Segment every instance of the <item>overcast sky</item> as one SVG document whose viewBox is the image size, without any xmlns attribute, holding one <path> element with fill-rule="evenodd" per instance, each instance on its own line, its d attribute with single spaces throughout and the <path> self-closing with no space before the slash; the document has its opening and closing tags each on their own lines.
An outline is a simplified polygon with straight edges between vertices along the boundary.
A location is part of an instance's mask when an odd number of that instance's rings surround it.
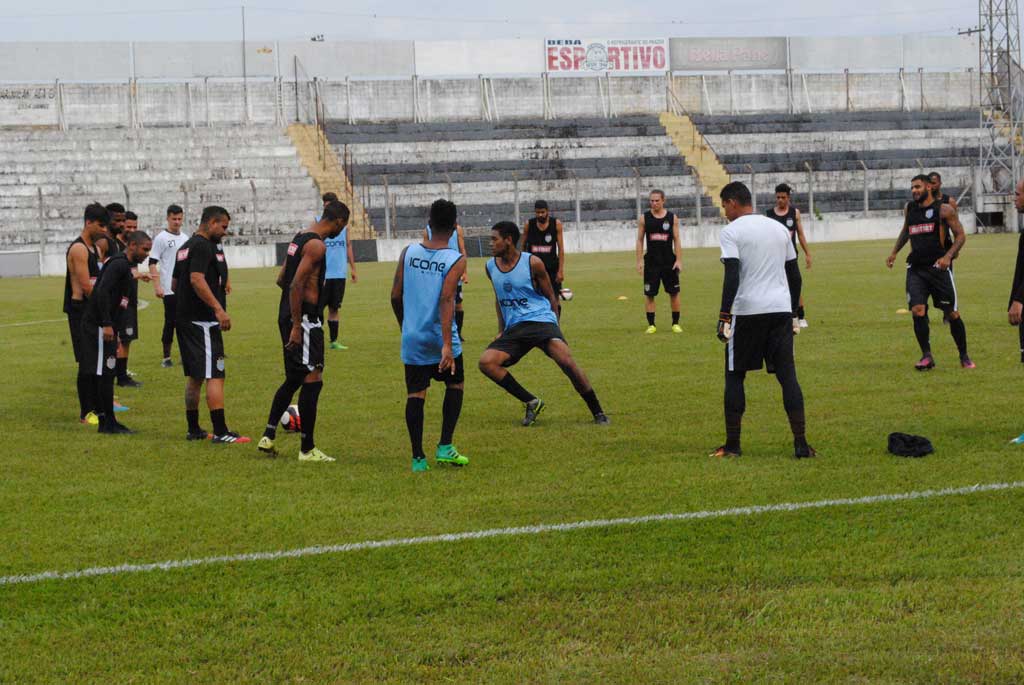
<svg viewBox="0 0 1024 685">
<path fill-rule="evenodd" d="M 978 24 L 978 4 L 945 0 L 920 1 L 863 0 L 854 3 L 816 0 L 780 0 L 754 3 L 750 0 L 619 2 L 604 0 L 523 0 L 485 3 L 478 0 L 390 0 L 381 3 L 370 0 L 266 0 L 246 4 L 247 36 L 254 40 L 296 40 L 322 33 L 327 40 L 366 39 L 420 40 L 505 38 L 683 36 L 888 35 L 906 33 L 951 34 Z M 178 2 L 167 0 L 0 0 L 0 41 L 177 40 L 235 40 L 241 38 L 240 2 Z"/>
</svg>

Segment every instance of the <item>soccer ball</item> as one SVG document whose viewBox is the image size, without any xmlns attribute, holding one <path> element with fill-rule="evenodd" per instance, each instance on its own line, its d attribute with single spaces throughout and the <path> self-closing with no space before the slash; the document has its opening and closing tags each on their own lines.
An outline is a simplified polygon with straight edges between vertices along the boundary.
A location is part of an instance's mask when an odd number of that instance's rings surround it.
<svg viewBox="0 0 1024 685">
<path fill-rule="evenodd" d="M 281 424 L 285 431 L 290 432 L 299 432 L 301 429 L 301 422 L 298 407 L 294 404 L 289 406 L 280 419 Z"/>
<path fill-rule="evenodd" d="M 559 293 L 562 299 L 566 301 L 570 301 L 573 299 L 574 295 L 573 291 L 569 288 L 562 288 Z"/>
</svg>

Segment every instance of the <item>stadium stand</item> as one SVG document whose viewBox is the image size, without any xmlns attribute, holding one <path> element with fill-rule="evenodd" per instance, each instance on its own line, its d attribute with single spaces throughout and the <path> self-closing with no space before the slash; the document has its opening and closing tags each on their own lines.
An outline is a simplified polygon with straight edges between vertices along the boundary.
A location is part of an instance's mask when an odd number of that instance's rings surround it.
<svg viewBox="0 0 1024 685">
<path fill-rule="evenodd" d="M 243 242 L 258 235 L 290 234 L 320 204 L 316 189 L 285 132 L 277 127 L 236 126 L 220 128 L 159 128 L 128 130 L 120 128 L 75 129 L 65 133 L 52 129 L 0 129 L 0 245 L 39 244 L 41 237 L 47 242 L 65 242 L 82 229 L 82 210 L 91 201 L 123 203 L 140 216 L 140 227 L 147 230 L 164 227 L 166 206 L 174 202 L 187 208 L 186 225 L 195 226 L 202 205 L 220 204 L 230 211 L 235 242 Z M 43 232 L 40 236 L 40 189 L 42 193 Z"/>
<path fill-rule="evenodd" d="M 971 166 L 977 163 L 979 152 L 978 112 L 974 110 L 932 112 L 909 112 L 887 111 L 842 113 L 731 115 L 693 115 L 693 120 L 730 174 L 738 180 L 747 181 L 751 171 L 755 172 L 759 207 L 773 203 L 773 186 L 784 181 L 794 186 L 797 205 L 807 207 L 808 163 L 813 171 L 816 212 L 862 212 L 865 172 L 869 191 L 869 205 L 872 211 L 901 210 L 907 200 L 909 181 L 914 174 L 936 170 L 942 174 L 945 192 L 955 197 L 971 183 Z"/>
<path fill-rule="evenodd" d="M 385 227 L 385 197 L 390 197 L 394 207 L 391 226 L 398 231 L 421 231 L 426 208 L 434 198 L 449 196 L 460 206 L 460 223 L 468 230 L 486 230 L 497 221 L 514 218 L 515 181 L 517 177 L 522 218 L 532 216 L 532 202 L 539 198 L 547 199 L 553 212 L 569 227 L 575 222 L 574 188 L 578 181 L 582 223 L 591 228 L 635 225 L 638 173 L 643 206 L 646 210 L 646 194 L 655 187 L 665 190 L 671 208 L 690 221 L 695 215 L 697 185 L 685 160 L 678 153 L 656 115 L 640 115 L 615 118 L 554 120 L 526 119 L 491 122 L 454 122 L 431 124 L 375 124 L 351 125 L 335 122 L 327 124 L 328 139 L 342 157 L 347 151 L 353 161 L 353 182 L 369 190 L 369 213 L 379 235 Z M 703 217 L 718 216 L 710 198 L 702 195 Z"/>
</svg>

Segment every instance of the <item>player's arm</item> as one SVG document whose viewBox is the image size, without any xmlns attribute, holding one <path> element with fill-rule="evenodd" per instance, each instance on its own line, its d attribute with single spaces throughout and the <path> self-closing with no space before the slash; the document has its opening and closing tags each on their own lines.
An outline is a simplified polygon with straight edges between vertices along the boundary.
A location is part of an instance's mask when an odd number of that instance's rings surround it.
<svg viewBox="0 0 1024 685">
<path fill-rule="evenodd" d="M 802 215 L 798 208 L 795 212 L 795 223 L 798 241 L 805 257 L 805 264 L 807 269 L 812 268 L 812 259 L 805 236 L 802 223 Z"/>
<path fill-rule="evenodd" d="M 354 257 L 354 253 L 351 240 L 347 240 L 346 251 L 347 251 L 348 267 L 351 280 L 354 283 L 358 282 L 355 266 L 356 262 Z"/>
<path fill-rule="evenodd" d="M 293 348 L 301 344 L 302 338 L 302 310 L 311 278 L 316 274 L 316 270 L 325 256 L 326 247 L 322 240 L 310 240 L 303 248 L 303 255 L 297 267 L 289 288 L 289 303 L 292 326 L 290 335 L 286 347 Z"/>
<path fill-rule="evenodd" d="M 959 219 L 957 211 L 950 204 L 944 204 L 940 206 L 940 214 L 941 218 L 947 225 L 954 237 L 953 242 L 946 254 L 936 262 L 936 266 L 941 269 L 945 270 L 949 269 L 952 262 L 959 253 L 966 241 L 966 233 Z"/>
<path fill-rule="evenodd" d="M 904 210 L 904 220 L 902 228 L 899 234 L 894 247 L 886 262 L 888 267 L 892 269 L 899 251 L 905 246 L 909 239 L 908 220 L 908 216 L 906 208 Z"/>
<path fill-rule="evenodd" d="M 958 203 L 955 197 L 951 196 L 950 195 L 950 200 L 948 204 L 955 210 L 958 211 Z"/>
<path fill-rule="evenodd" d="M 456 232 L 459 251 L 463 258 L 463 260 L 468 260 L 468 254 L 465 245 L 464 232 L 460 224 L 456 224 L 455 228 Z M 463 268 L 462 283 L 469 284 L 468 275 L 468 269 L 464 266 Z"/>
<path fill-rule="evenodd" d="M 643 260 L 644 226 L 644 221 L 642 218 L 638 220 L 638 230 L 635 248 L 636 258 L 636 269 L 638 273 L 643 273 Z"/>
<path fill-rule="evenodd" d="M 740 264 L 738 247 L 730 228 L 726 227 L 720 234 L 721 258 L 724 268 L 724 274 L 720 312 L 717 325 L 717 336 L 720 341 L 727 342 L 731 336 L 732 316 L 731 311 L 740 283 Z"/>
<path fill-rule="evenodd" d="M 555 225 L 556 231 L 556 236 L 558 248 L 558 258 L 559 260 L 557 272 L 557 279 L 560 283 L 564 281 L 564 273 L 566 262 L 566 255 L 564 247 L 563 229 L 563 225 L 561 221 L 556 219 Z"/>
<path fill-rule="evenodd" d="M 529 253 L 527 242 L 527 235 L 529 228 L 529 223 L 525 223 L 522 228 L 521 232 L 519 248 L 519 251 Z"/>
<path fill-rule="evenodd" d="M 165 294 L 159 276 L 157 265 L 161 263 L 161 270 L 163 266 L 159 258 L 151 256 L 148 261 L 149 276 L 154 285 L 154 295 L 158 298 L 163 298 Z M 164 242 L 158 236 L 154 241 L 151 254 L 156 255 L 162 255 L 165 248 Z"/>
<path fill-rule="evenodd" d="M 673 222 L 673 239 L 675 258 L 675 262 L 672 269 L 676 271 L 681 271 L 681 267 L 682 263 L 681 258 L 681 240 L 679 224 L 679 219 L 676 215 Z"/>
<path fill-rule="evenodd" d="M 441 325 L 442 343 L 442 355 L 438 368 L 441 373 L 451 368 L 451 373 L 455 374 L 455 366 L 452 345 L 452 324 L 454 317 L 456 293 L 459 281 L 463 278 L 466 268 L 466 262 L 465 258 L 460 258 L 450 269 L 443 282 L 439 304 L 439 313 Z"/>
<path fill-rule="evenodd" d="M 549 302 L 553 312 L 558 313 L 558 306 L 557 297 L 555 293 L 546 269 L 540 259 L 531 255 L 530 258 L 530 266 L 532 278 L 538 290 Z"/>
<path fill-rule="evenodd" d="M 404 248 L 401 254 L 397 264 L 390 298 L 392 307 L 398 323 L 401 330 L 403 322 L 404 309 L 403 302 L 404 274 L 404 265 L 406 254 L 408 248 Z"/>
<path fill-rule="evenodd" d="M 109 341 L 114 339 L 113 321 L 110 313 L 115 295 L 115 289 L 119 290 L 124 280 L 131 278 L 131 271 L 126 261 L 119 260 L 105 267 L 110 271 L 104 274 L 93 294 L 97 305 L 100 318 L 99 324 L 103 331 L 104 340 Z"/>
<path fill-rule="evenodd" d="M 210 263 L 214 259 L 212 249 L 200 242 L 190 250 L 189 271 L 189 281 L 195 295 L 205 304 L 211 308 L 222 330 L 226 331 L 230 330 L 231 324 L 230 318 L 206 282 L 205 273 Z"/>
<path fill-rule="evenodd" d="M 72 280 L 78 283 L 83 298 L 90 297 L 92 293 L 93 285 L 90 281 L 88 266 L 88 250 L 84 244 L 80 243 L 75 243 L 68 252 L 67 259 L 67 264 Z"/>
<path fill-rule="evenodd" d="M 495 339 L 501 336 L 505 327 L 505 321 L 501 309 L 497 292 L 495 290 L 495 307 L 498 326 L 498 333 Z M 485 274 L 492 283 L 493 287 L 493 281 L 489 269 L 485 265 Z"/>
</svg>

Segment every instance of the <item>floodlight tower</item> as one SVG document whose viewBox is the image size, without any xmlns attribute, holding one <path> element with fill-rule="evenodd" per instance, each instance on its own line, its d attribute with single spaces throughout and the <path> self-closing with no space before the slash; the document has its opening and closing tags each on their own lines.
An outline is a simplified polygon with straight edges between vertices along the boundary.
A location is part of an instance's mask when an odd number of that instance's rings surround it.
<svg viewBox="0 0 1024 685">
<path fill-rule="evenodd" d="M 975 211 L 1003 211 L 1007 220 L 1013 213 L 1013 205 L 1009 198 L 1021 173 L 1022 157 L 1018 147 L 1024 145 L 1021 128 L 1024 121 L 1024 103 L 1021 64 L 1018 0 L 979 0 L 980 58 L 979 70 L 980 84 L 980 167 L 981 177 L 976 189 Z"/>
</svg>

